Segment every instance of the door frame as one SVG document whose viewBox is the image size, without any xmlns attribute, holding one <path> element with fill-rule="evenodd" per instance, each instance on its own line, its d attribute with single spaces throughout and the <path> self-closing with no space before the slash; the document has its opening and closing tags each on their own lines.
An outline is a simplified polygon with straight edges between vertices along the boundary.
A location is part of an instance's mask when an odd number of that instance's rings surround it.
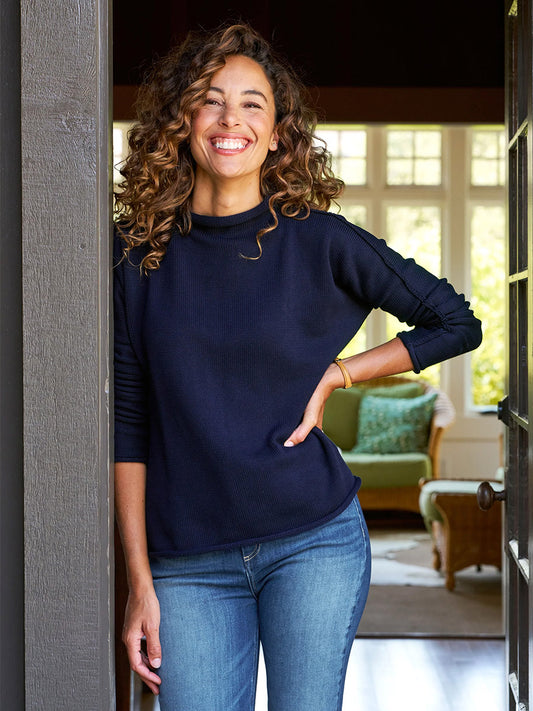
<svg viewBox="0 0 533 711">
<path fill-rule="evenodd" d="M 114 710 L 113 510 L 110 456 L 110 308 L 109 304 L 111 252 L 111 0 L 2 0 L 0 31 L 2 111 L 0 115 L 1 153 L 0 340 L 2 406 L 0 415 L 1 579 L 0 617 L 2 626 L 1 706 L 15 711 Z"/>
</svg>

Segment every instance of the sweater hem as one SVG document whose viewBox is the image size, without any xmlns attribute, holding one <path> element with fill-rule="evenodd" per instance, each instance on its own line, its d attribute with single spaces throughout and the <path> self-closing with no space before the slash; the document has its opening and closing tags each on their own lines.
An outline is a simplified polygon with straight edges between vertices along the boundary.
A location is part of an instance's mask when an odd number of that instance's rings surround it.
<svg viewBox="0 0 533 711">
<path fill-rule="evenodd" d="M 290 530 L 236 541 L 227 543 L 189 549 L 184 551 L 169 550 L 163 551 L 149 551 L 149 558 L 166 557 L 178 557 L 192 555 L 196 555 L 263 543 L 304 533 L 325 524 L 329 522 L 342 513 L 350 505 L 357 493 L 361 485 L 361 479 L 354 475 L 354 482 L 348 495 L 338 507 L 321 518 Z"/>
</svg>

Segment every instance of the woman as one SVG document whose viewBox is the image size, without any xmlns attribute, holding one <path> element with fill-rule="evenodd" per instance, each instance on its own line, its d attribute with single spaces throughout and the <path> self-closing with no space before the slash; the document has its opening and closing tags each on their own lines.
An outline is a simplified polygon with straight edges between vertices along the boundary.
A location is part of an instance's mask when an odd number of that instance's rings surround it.
<svg viewBox="0 0 533 711">
<path fill-rule="evenodd" d="M 193 36 L 156 66 L 139 97 L 139 121 L 130 134 L 131 153 L 124 166 L 115 251 L 116 511 L 128 569 L 129 595 L 123 634 L 131 666 L 159 698 L 162 711 L 252 711 L 260 641 L 264 654 L 271 711 L 331 711 L 341 709 L 346 663 L 369 590 L 370 560 L 367 531 L 356 495 L 361 481 L 350 473 L 334 444 L 320 430 L 324 405 L 332 390 L 380 376 L 420 369 L 478 346 L 481 325 L 455 289 L 389 249 L 385 243 L 327 210 L 343 186 L 328 169 L 328 153 L 313 143 L 314 116 L 303 105 L 300 83 L 264 40 L 248 27 L 236 24 L 209 36 Z M 339 362 L 334 359 L 374 308 L 382 307 L 414 327 L 381 346 Z"/>
</svg>

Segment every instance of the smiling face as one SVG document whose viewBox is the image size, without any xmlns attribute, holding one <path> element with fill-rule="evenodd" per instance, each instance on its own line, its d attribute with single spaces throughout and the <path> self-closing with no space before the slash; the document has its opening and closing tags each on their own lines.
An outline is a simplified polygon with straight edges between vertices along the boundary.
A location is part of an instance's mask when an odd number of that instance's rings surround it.
<svg viewBox="0 0 533 711">
<path fill-rule="evenodd" d="M 218 188 L 255 191 L 260 198 L 260 171 L 268 153 L 277 149 L 277 137 L 275 131 L 275 105 L 273 92 L 265 73 L 259 64 L 246 56 L 236 55 L 227 58 L 225 66 L 214 74 L 203 104 L 195 113 L 192 123 L 191 151 L 196 163 L 196 174 L 195 191 Z"/>
</svg>

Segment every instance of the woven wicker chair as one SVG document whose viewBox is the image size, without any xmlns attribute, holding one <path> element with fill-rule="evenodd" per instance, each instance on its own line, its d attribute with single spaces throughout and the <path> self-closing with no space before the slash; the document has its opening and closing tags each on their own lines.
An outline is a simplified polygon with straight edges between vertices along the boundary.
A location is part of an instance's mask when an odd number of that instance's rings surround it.
<svg viewBox="0 0 533 711">
<path fill-rule="evenodd" d="M 497 502 L 487 511 L 481 510 L 478 504 L 477 490 L 481 482 L 474 480 L 442 480 L 421 483 L 419 506 L 426 525 L 433 537 L 433 568 L 444 573 L 446 588 L 451 591 L 455 588 L 455 573 L 470 566 L 492 565 L 500 569 L 502 565 L 502 515 L 501 504 Z M 502 491 L 504 482 L 499 477 L 490 483 L 495 491 Z"/>
</svg>

